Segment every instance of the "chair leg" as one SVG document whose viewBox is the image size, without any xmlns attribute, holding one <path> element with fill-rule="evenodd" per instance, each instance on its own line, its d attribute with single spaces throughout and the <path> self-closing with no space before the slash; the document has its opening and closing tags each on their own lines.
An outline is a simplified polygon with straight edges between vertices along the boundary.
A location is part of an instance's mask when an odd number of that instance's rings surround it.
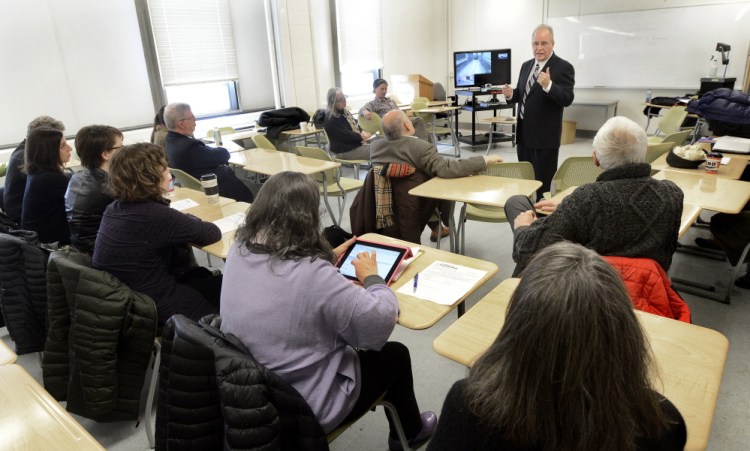
<svg viewBox="0 0 750 451">
<path fill-rule="evenodd" d="M 459 223 L 456 230 L 460 233 L 460 248 L 458 252 L 459 254 L 464 255 L 465 253 L 465 238 L 466 216 L 467 205 L 468 204 L 464 203 L 460 211 L 459 219 Z"/>
<path fill-rule="evenodd" d="M 394 405 L 384 400 L 379 400 L 378 404 L 383 406 L 387 410 L 388 410 L 393 421 L 399 440 L 401 443 L 404 450 L 409 450 L 413 449 L 410 447 L 404 431 L 398 414 Z"/>
<path fill-rule="evenodd" d="M 153 355 L 151 363 L 151 374 L 149 384 L 147 397 L 145 405 L 144 419 L 145 425 L 145 429 L 149 446 L 152 450 L 155 446 L 155 442 L 154 433 L 152 429 L 152 416 L 155 393 L 158 383 L 158 379 L 161 357 L 161 345 L 157 338 L 154 344 L 153 351 Z"/>
</svg>

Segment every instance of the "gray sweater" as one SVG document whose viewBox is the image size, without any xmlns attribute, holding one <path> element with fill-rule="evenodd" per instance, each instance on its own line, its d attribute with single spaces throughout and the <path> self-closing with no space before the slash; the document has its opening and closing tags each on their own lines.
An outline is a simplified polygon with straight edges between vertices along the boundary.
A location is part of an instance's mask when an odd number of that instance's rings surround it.
<svg viewBox="0 0 750 451">
<path fill-rule="evenodd" d="M 600 174 L 596 182 L 581 186 L 563 200 L 552 215 L 537 220 L 527 227 L 520 227 L 515 230 L 513 257 L 520 271 L 537 251 L 553 243 L 565 240 L 580 244 L 603 255 L 650 258 L 658 262 L 665 270 L 669 269 L 676 248 L 683 205 L 683 192 L 671 181 L 658 181 L 650 177 L 650 164 L 628 164 L 607 170 Z"/>
</svg>

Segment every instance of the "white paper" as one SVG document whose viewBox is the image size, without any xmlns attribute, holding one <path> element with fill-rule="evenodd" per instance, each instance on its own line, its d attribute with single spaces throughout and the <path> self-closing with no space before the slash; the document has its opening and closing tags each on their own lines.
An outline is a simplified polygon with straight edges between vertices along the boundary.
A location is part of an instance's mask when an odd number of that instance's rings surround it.
<svg viewBox="0 0 750 451">
<path fill-rule="evenodd" d="M 730 157 L 723 157 L 721 160 L 721 165 L 726 166 L 724 165 L 728 165 L 730 163 L 731 159 Z"/>
<path fill-rule="evenodd" d="M 244 224 L 245 214 L 241 213 L 236 213 L 231 215 L 212 222 L 218 226 L 222 234 L 236 230 L 240 225 Z"/>
<path fill-rule="evenodd" d="M 452 305 L 467 294 L 488 272 L 485 271 L 440 261 L 435 261 L 418 275 L 418 281 L 416 291 L 414 287 L 414 278 L 398 289 L 397 293 L 405 294 L 443 305 Z"/>
<path fill-rule="evenodd" d="M 176 201 L 172 201 L 170 204 L 170 207 L 178 211 L 181 211 L 195 207 L 200 205 L 199 203 L 193 200 L 188 198 L 189 199 L 184 199 Z"/>
</svg>

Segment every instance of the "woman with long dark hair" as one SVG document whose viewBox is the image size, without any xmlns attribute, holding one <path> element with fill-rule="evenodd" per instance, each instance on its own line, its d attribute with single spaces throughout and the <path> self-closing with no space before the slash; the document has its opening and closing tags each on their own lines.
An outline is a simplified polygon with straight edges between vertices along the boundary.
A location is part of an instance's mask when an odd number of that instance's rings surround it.
<svg viewBox="0 0 750 451">
<path fill-rule="evenodd" d="M 410 355 L 405 345 L 387 341 L 399 316 L 397 298 L 377 272 L 376 254 L 360 253 L 353 263 L 362 286 L 356 285 L 339 273 L 333 263 L 354 242 L 354 238 L 333 250 L 320 233 L 320 194 L 317 184 L 304 174 L 283 171 L 266 181 L 248 212 L 245 224 L 237 231 L 235 241 L 226 261 L 221 300 L 222 330 L 237 336 L 260 363 L 280 376 L 298 390 L 310 406 L 327 433 L 341 424 L 358 418 L 382 395 L 396 407 L 407 438 L 413 446 L 424 443 L 432 435 L 437 419 L 432 411 L 420 414 L 414 394 Z M 389 416 L 391 427 L 389 449 L 402 449 Z"/>
<path fill-rule="evenodd" d="M 23 170 L 27 175 L 21 214 L 21 224 L 24 229 L 36 231 L 41 243 L 57 243 L 62 246 L 70 243 L 69 227 L 66 218 L 64 198 L 70 178 L 64 171 L 64 164 L 68 162 L 72 155 L 72 150 L 61 131 L 49 128 L 41 128 L 30 131 L 26 141 Z"/>
<path fill-rule="evenodd" d="M 653 390 L 650 377 L 652 364 L 649 344 L 633 310 L 631 302 L 619 276 L 598 254 L 577 244 L 562 242 L 543 248 L 531 261 L 522 274 L 521 282 L 510 300 L 504 325 L 495 341 L 471 369 L 469 377 L 454 384 L 447 396 L 436 433 L 429 445 L 428 450 L 470 449 L 475 450 L 682 450 L 686 440 L 686 430 L 683 418 L 671 402 Z"/>
</svg>

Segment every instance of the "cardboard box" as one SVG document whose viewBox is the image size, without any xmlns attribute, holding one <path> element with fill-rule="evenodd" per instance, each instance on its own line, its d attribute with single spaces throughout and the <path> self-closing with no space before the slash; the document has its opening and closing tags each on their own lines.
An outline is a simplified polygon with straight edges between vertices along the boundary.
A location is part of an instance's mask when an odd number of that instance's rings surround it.
<svg viewBox="0 0 750 451">
<path fill-rule="evenodd" d="M 577 125 L 575 121 L 570 121 L 564 120 L 562 126 L 561 144 L 571 144 L 575 142 L 576 130 L 576 125 Z"/>
</svg>

